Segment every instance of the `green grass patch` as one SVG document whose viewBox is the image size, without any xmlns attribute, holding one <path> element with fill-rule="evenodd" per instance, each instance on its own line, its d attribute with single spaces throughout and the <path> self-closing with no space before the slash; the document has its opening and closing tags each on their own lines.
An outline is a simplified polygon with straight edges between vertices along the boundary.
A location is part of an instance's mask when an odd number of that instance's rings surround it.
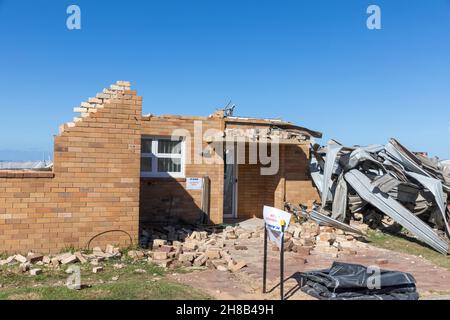
<svg viewBox="0 0 450 320">
<path fill-rule="evenodd" d="M 145 261 L 129 261 L 111 260 L 103 264 L 104 271 L 96 274 L 92 272 L 93 265 L 87 264 L 77 264 L 81 270 L 82 290 L 69 290 L 65 284 L 69 275 L 64 272 L 69 266 L 64 266 L 58 270 L 42 267 L 44 273 L 38 276 L 32 276 L 27 273 L 18 272 L 18 266 L 0 268 L 0 283 L 3 287 L 0 291 L 0 300 L 171 300 L 212 299 L 209 296 L 188 286 L 176 283 L 166 278 L 166 271 Z M 123 264 L 124 268 L 118 269 L 114 268 L 114 264 Z M 117 281 L 112 279 L 117 277 Z M 180 272 L 176 270 L 171 272 Z"/>
<path fill-rule="evenodd" d="M 372 245 L 383 248 L 391 250 L 396 252 L 400 252 L 422 257 L 427 260 L 428 260 L 436 265 L 450 270 L 450 256 L 446 256 L 441 254 L 429 247 L 425 244 L 413 238 L 408 237 L 404 235 L 397 236 L 383 233 L 379 231 L 369 230 L 368 235 L 368 239 Z"/>
</svg>

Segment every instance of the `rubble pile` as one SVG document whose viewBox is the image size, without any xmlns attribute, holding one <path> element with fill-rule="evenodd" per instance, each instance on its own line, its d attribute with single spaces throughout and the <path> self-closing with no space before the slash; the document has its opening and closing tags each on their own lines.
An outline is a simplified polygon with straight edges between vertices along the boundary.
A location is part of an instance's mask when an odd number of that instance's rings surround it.
<svg viewBox="0 0 450 320">
<path fill-rule="evenodd" d="M 312 254 L 317 254 L 328 255 L 334 258 L 337 258 L 339 254 L 344 254 L 357 255 L 357 248 L 364 246 L 362 242 L 358 241 L 362 238 L 357 235 L 335 228 L 327 226 L 321 226 L 317 223 L 311 220 L 303 223 L 292 223 L 286 231 L 284 241 L 285 241 L 284 248 L 285 251 L 293 251 L 305 256 Z"/>
<path fill-rule="evenodd" d="M 192 229 L 184 227 L 178 229 L 172 226 L 159 229 L 144 230 L 141 242 L 141 245 L 145 245 L 145 242 L 152 247 L 148 252 L 148 261 L 163 267 L 205 267 L 214 268 L 220 271 L 227 271 L 236 272 L 245 267 L 246 263 L 243 261 L 236 261 L 230 253 L 231 248 L 238 250 L 247 249 L 239 245 L 236 240 L 256 238 L 263 238 L 264 234 L 263 228 L 251 231 L 238 227 L 229 226 L 222 230 L 211 227 L 206 229 L 201 227 Z"/>
<path fill-rule="evenodd" d="M 17 254 L 0 261 L 0 266 L 15 268 L 20 272 L 35 276 L 40 274 L 47 268 L 64 268 L 77 263 L 91 265 L 93 274 L 103 271 L 103 263 L 111 259 L 117 259 L 119 263 L 114 264 L 114 268 L 123 268 L 129 261 L 146 261 L 164 268 L 210 268 L 225 272 L 237 272 L 246 267 L 246 262 L 233 258 L 233 252 L 244 250 L 249 250 L 246 240 L 259 239 L 253 243 L 261 247 L 264 236 L 264 226 L 262 220 L 257 218 L 259 225 L 250 229 L 239 226 L 231 226 L 221 229 L 217 229 L 213 227 L 184 227 L 176 228 L 172 226 L 145 230 L 141 238 L 146 237 L 148 248 L 122 251 L 117 247 L 110 245 L 106 246 L 105 250 L 99 247 L 95 247 L 90 251 L 67 252 L 56 255 L 44 255 L 31 252 L 25 256 Z M 321 226 L 313 221 L 307 221 L 303 223 L 292 223 L 285 234 L 285 251 L 296 253 L 303 257 L 312 254 L 325 254 L 336 258 L 340 253 L 355 254 L 359 243 L 357 237 L 336 228 Z"/>
<path fill-rule="evenodd" d="M 105 251 L 98 247 L 95 247 L 92 251 L 92 253 L 84 253 L 80 251 L 75 253 L 69 252 L 53 255 L 44 255 L 30 252 L 25 256 L 18 254 L 10 256 L 4 260 L 0 260 L 0 266 L 17 267 L 18 271 L 24 273 L 29 272 L 30 275 L 38 275 L 42 273 L 44 268 L 59 268 L 77 263 L 86 264 L 84 263 L 89 263 L 94 267 L 93 270 L 94 273 L 98 272 L 101 262 L 114 258 L 119 258 L 123 256 L 118 247 L 107 245 Z"/>
<path fill-rule="evenodd" d="M 313 145 L 311 151 L 311 176 L 321 196 L 321 208 L 317 210 L 326 216 L 319 216 L 316 211 L 313 215 L 334 225 L 347 223 L 357 216 L 373 228 L 382 227 L 389 227 L 398 231 L 404 228 L 419 239 L 443 254 L 447 254 L 449 246 L 449 212 L 450 178 L 448 162 L 431 159 L 420 153 L 412 153 L 393 138 L 385 145 L 371 145 L 367 147 L 346 147 L 335 141 L 331 141 L 324 147 Z"/>
</svg>

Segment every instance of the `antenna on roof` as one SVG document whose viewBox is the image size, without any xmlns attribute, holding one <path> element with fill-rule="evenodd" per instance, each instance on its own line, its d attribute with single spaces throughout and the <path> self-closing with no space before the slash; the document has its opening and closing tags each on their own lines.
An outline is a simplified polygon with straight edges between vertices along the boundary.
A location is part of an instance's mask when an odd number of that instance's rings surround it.
<svg viewBox="0 0 450 320">
<path fill-rule="evenodd" d="M 224 117 L 232 117 L 234 113 L 236 106 L 234 103 L 233 105 L 231 99 L 223 110 L 224 112 Z"/>
</svg>

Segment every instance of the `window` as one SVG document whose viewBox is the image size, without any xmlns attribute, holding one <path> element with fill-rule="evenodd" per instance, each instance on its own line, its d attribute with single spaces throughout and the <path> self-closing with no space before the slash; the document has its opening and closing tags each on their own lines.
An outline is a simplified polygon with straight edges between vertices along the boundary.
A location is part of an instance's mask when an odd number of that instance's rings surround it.
<svg viewBox="0 0 450 320">
<path fill-rule="evenodd" d="M 146 177 L 169 177 L 180 178 L 184 177 L 184 142 L 182 139 L 173 141 L 171 138 L 146 137 L 142 139 L 141 156 L 141 176 Z"/>
</svg>

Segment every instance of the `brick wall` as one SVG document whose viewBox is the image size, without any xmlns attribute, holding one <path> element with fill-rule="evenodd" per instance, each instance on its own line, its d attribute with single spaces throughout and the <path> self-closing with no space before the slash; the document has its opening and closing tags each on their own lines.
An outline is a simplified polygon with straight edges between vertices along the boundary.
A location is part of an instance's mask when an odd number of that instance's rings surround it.
<svg viewBox="0 0 450 320">
<path fill-rule="evenodd" d="M 129 82 L 119 82 L 74 109 L 81 115 L 60 128 L 60 134 L 55 137 L 54 167 L 52 172 L 0 171 L 0 252 L 55 252 L 70 246 L 83 249 L 91 238 L 106 231 L 121 230 L 130 235 L 135 244 L 138 240 L 139 222 L 168 222 L 176 220 L 195 222 L 200 214 L 202 192 L 198 190 L 186 190 L 186 178 L 208 176 L 211 182 L 210 207 L 210 219 L 212 223 L 223 223 L 223 203 L 224 169 L 221 150 L 212 151 L 211 156 L 203 158 L 200 154 L 208 145 L 203 139 L 199 149 L 194 148 L 195 127 L 202 126 L 201 135 L 209 130 L 222 131 L 226 128 L 263 128 L 268 125 L 247 123 L 243 124 L 226 123 L 222 112 L 209 117 L 153 116 L 142 116 L 142 98 L 129 88 Z M 281 145 L 280 171 L 275 176 L 260 176 L 261 165 L 239 165 L 238 213 L 240 218 L 249 218 L 262 215 L 263 204 L 283 208 L 284 200 L 296 203 L 309 203 L 319 198 L 308 176 L 308 145 Z M 141 136 L 171 136 L 175 130 L 186 139 L 188 157 L 183 178 L 141 178 L 140 167 Z M 129 236 L 117 231 L 97 237 L 91 245 L 105 245 L 109 243 L 121 245 L 129 245 Z M 196 155 L 200 157 L 201 163 L 195 163 Z"/>
<path fill-rule="evenodd" d="M 223 130 L 223 119 L 219 117 L 197 117 L 163 116 L 157 117 L 152 116 L 142 118 L 142 136 L 154 136 L 171 137 L 175 130 L 184 130 L 186 150 L 189 154 L 185 168 L 185 178 L 178 179 L 166 178 L 141 178 L 141 200 L 140 209 L 141 221 L 146 222 L 170 222 L 176 220 L 191 222 L 196 222 L 200 214 L 202 192 L 198 190 L 186 190 L 186 177 L 200 177 L 208 176 L 211 182 L 210 205 L 210 221 L 219 225 L 223 220 L 223 190 L 224 168 L 220 161 L 218 154 L 214 153 L 210 161 L 214 160 L 217 164 L 209 165 L 204 163 L 202 158 L 202 163 L 195 164 L 195 153 L 199 154 L 203 149 L 207 147 L 207 143 L 203 140 L 200 150 L 195 150 L 194 146 L 195 126 L 198 131 L 201 124 L 203 134 L 210 130 Z"/>
<path fill-rule="evenodd" d="M 309 153 L 309 145 L 307 141 L 301 145 L 280 145 L 280 169 L 276 175 L 268 176 L 261 175 L 261 164 L 249 164 L 249 148 L 248 143 L 245 150 L 246 164 L 240 164 L 238 170 L 238 219 L 252 218 L 254 216 L 262 217 L 263 206 L 268 205 L 283 209 L 285 200 L 296 204 L 301 203 L 311 205 L 314 200 L 318 200 L 318 195 L 310 180 L 308 171 Z M 201 205 L 201 191 L 186 190 L 186 178 L 141 178 L 140 203 L 140 216 L 143 223 L 170 223 L 178 221 L 196 222 L 199 216 Z M 246 129 L 253 128 L 268 128 L 263 124 L 256 125 L 249 123 L 225 123 L 224 117 L 189 117 L 165 115 L 144 117 L 142 123 L 142 136 L 155 136 L 170 137 L 175 130 L 184 129 L 188 137 L 194 138 L 194 124 L 201 122 L 203 133 L 210 129 L 221 130 L 225 127 Z M 212 165 L 191 163 L 185 165 L 185 177 L 199 177 L 208 176 L 211 181 L 211 222 L 218 224 L 223 222 L 223 190 L 224 166 L 219 164 Z M 196 151 L 192 141 L 186 148 L 192 162 Z M 204 141 L 201 148 L 208 146 Z"/>
<path fill-rule="evenodd" d="M 309 161 L 310 157 L 308 144 L 303 144 L 301 145 L 286 145 L 284 160 L 285 166 L 286 192 L 286 201 L 295 204 L 304 204 L 311 208 L 313 202 L 320 200 L 317 190 L 314 186 L 309 173 Z"/>
<path fill-rule="evenodd" d="M 69 246 L 80 248 L 84 247 L 89 239 L 102 232 L 117 229 L 125 231 L 136 241 L 138 236 L 139 205 L 141 122 L 142 98 L 137 96 L 135 91 L 130 90 L 128 82 L 119 82 L 83 104 L 74 110 L 80 113 L 80 117 L 62 127 L 59 135 L 55 137 L 54 168 L 53 172 L 0 172 L 0 251 L 17 252 L 26 252 L 32 250 L 39 252 L 55 252 Z M 99 237 L 93 244 L 103 245 L 110 243 L 125 245 L 129 244 L 129 236 L 116 232 Z"/>
<path fill-rule="evenodd" d="M 284 209 L 284 201 L 296 204 L 306 204 L 310 207 L 314 200 L 319 200 L 318 194 L 309 177 L 309 171 L 308 167 L 309 159 L 309 147 L 306 143 L 301 145 L 280 145 L 280 167 L 277 175 L 263 176 L 260 170 L 262 166 L 259 164 L 250 165 L 250 164 L 239 165 L 238 174 L 238 219 L 247 219 L 255 216 L 262 217 L 263 207 L 266 205 Z"/>
</svg>

